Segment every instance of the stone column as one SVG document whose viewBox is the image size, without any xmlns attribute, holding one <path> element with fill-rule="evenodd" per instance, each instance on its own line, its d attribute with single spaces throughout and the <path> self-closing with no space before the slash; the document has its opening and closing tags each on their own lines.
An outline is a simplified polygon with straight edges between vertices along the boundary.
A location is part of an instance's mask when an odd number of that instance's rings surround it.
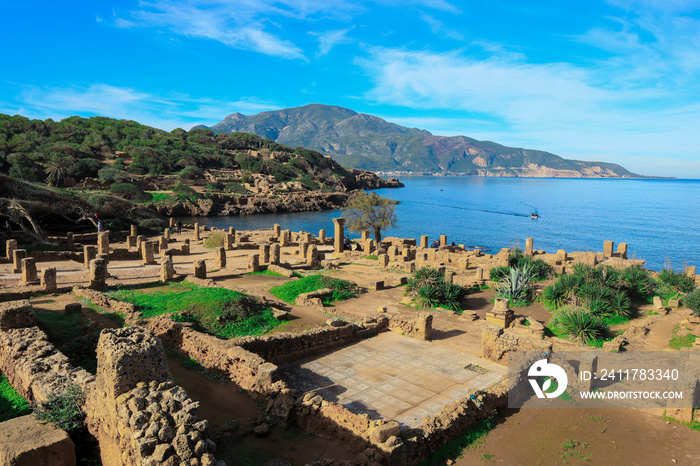
<svg viewBox="0 0 700 466">
<path fill-rule="evenodd" d="M 459 262 L 460 269 L 465 270 L 467 270 L 468 269 L 470 265 L 470 261 L 469 257 L 463 257 L 465 258 L 461 258 Z"/>
<path fill-rule="evenodd" d="M 169 241 L 171 237 L 171 229 L 169 228 L 165 228 L 164 231 L 164 237 Z"/>
<path fill-rule="evenodd" d="M 50 292 L 55 292 L 57 289 L 57 277 L 56 268 L 50 267 L 41 270 L 40 277 L 40 282 L 41 286 L 45 291 Z"/>
<path fill-rule="evenodd" d="M 454 279 L 454 272 L 450 270 L 451 271 L 445 271 L 444 278 L 445 278 L 445 282 L 448 283 L 452 284 Z"/>
<path fill-rule="evenodd" d="M 134 236 L 134 237 L 138 236 L 138 230 L 137 225 L 131 225 L 130 228 L 130 236 Z"/>
<path fill-rule="evenodd" d="M 374 248 L 374 240 L 368 239 L 366 239 L 364 243 L 364 253 L 368 255 L 370 255 L 372 252 Z"/>
<path fill-rule="evenodd" d="M 362 230 L 361 235 L 361 241 L 364 242 L 368 240 L 369 238 L 369 231 L 367 230 Z"/>
<path fill-rule="evenodd" d="M 429 243 L 429 239 L 428 235 L 421 235 L 420 238 L 420 248 L 428 248 L 429 246 L 428 241 Z"/>
<path fill-rule="evenodd" d="M 105 288 L 105 284 L 107 272 L 105 262 L 101 259 L 92 259 L 90 262 L 90 288 L 100 290 Z"/>
<path fill-rule="evenodd" d="M 160 277 L 161 281 L 166 282 L 172 280 L 174 273 L 174 269 L 173 265 L 172 256 L 166 255 L 161 259 L 160 270 Z"/>
<path fill-rule="evenodd" d="M 231 235 L 230 233 L 226 233 L 225 236 L 224 241 L 224 245 L 227 250 L 233 250 L 234 248 L 235 239 L 235 235 Z"/>
<path fill-rule="evenodd" d="M 259 250 L 261 261 L 261 262 L 266 264 L 270 262 L 270 244 L 266 243 L 260 245 Z"/>
<path fill-rule="evenodd" d="M 28 257 L 27 251 L 24 249 L 13 249 L 12 254 L 14 269 L 14 273 L 20 273 L 22 270 L 22 260 Z"/>
<path fill-rule="evenodd" d="M 302 241 L 309 243 L 309 244 L 312 243 L 312 237 L 311 233 L 309 233 L 303 232 L 301 235 Z"/>
<path fill-rule="evenodd" d="M 607 258 L 612 257 L 614 248 L 614 242 L 612 241 L 608 240 L 604 241 L 604 257 Z"/>
<path fill-rule="evenodd" d="M 280 242 L 280 246 L 285 247 L 290 245 L 291 239 L 291 230 L 283 230 L 281 233 Z"/>
<path fill-rule="evenodd" d="M 222 268 L 226 267 L 227 260 L 226 255 L 226 251 L 224 247 L 217 247 L 215 250 L 215 266 L 218 268 Z"/>
<path fill-rule="evenodd" d="M 203 260 L 196 260 L 193 262 L 194 272 L 194 276 L 197 278 L 205 279 L 207 275 L 206 262 Z"/>
<path fill-rule="evenodd" d="M 340 218 L 333 218 L 334 226 L 334 252 L 338 254 L 344 252 L 344 228 L 345 218 L 340 217 Z"/>
<path fill-rule="evenodd" d="M 270 247 L 270 264 L 279 265 L 280 263 L 280 245 L 276 243 L 273 243 Z"/>
<path fill-rule="evenodd" d="M 195 241 L 199 241 L 201 239 L 200 234 L 200 225 L 197 221 L 194 225 L 194 237 Z"/>
<path fill-rule="evenodd" d="M 530 256 L 532 256 L 534 251 L 534 239 L 532 238 L 526 238 L 525 245 L 526 249 L 525 251 L 525 255 Z"/>
<path fill-rule="evenodd" d="M 685 269 L 685 274 L 689 277 L 693 279 L 695 279 L 696 271 L 696 267 L 694 266 L 687 266 Z"/>
<path fill-rule="evenodd" d="M 320 243 L 322 244 L 325 243 L 326 239 L 326 230 L 324 229 L 320 229 L 319 232 L 318 238 Z"/>
<path fill-rule="evenodd" d="M 110 246 L 109 241 L 109 232 L 99 232 L 98 234 L 97 241 L 98 253 L 109 254 L 109 250 Z"/>
<path fill-rule="evenodd" d="M 180 249 L 183 254 L 185 255 L 189 255 L 190 253 L 190 241 L 187 237 L 187 239 L 184 239 L 184 243 L 182 244 Z"/>
<path fill-rule="evenodd" d="M 309 244 L 303 241 L 299 243 L 299 244 L 298 252 L 299 258 L 302 262 L 306 257 L 306 252 L 308 248 Z"/>
<path fill-rule="evenodd" d="M 623 259 L 627 259 L 628 244 L 626 243 L 619 243 L 617 248 L 617 252 L 619 256 Z"/>
<path fill-rule="evenodd" d="M 486 319 L 487 323 L 491 324 L 503 329 L 508 328 L 514 319 L 514 312 L 508 308 L 509 300 L 504 298 L 495 298 L 494 303 L 494 308 L 486 313 Z"/>
<path fill-rule="evenodd" d="M 389 263 L 389 256 L 386 254 L 382 254 L 378 256 L 379 258 L 379 264 L 381 268 L 387 268 Z"/>
<path fill-rule="evenodd" d="M 6 241 L 6 258 L 9 260 L 13 260 L 13 251 L 17 249 L 18 247 L 18 243 L 16 239 L 11 239 Z"/>
<path fill-rule="evenodd" d="M 135 236 L 127 236 L 127 247 L 130 248 L 136 248 L 137 244 L 137 237 Z"/>
<path fill-rule="evenodd" d="M 73 232 L 68 232 L 66 235 L 66 249 L 70 251 L 74 249 L 74 236 Z"/>
<path fill-rule="evenodd" d="M 484 269 L 480 267 L 479 266 L 476 270 L 476 280 L 481 281 L 485 280 L 484 279 Z"/>
<path fill-rule="evenodd" d="M 169 219 L 169 227 L 171 228 L 175 228 L 176 226 L 176 219 L 172 217 L 170 218 Z"/>
<path fill-rule="evenodd" d="M 154 264 L 155 263 L 153 247 L 153 243 L 150 241 L 143 241 L 141 247 L 141 253 L 143 264 L 146 265 Z"/>
<path fill-rule="evenodd" d="M 25 284 L 29 284 L 38 280 L 36 264 L 35 259 L 30 257 L 21 260 L 22 280 Z"/>
<path fill-rule="evenodd" d="M 311 267 L 316 266 L 318 263 L 318 251 L 316 245 L 309 245 L 308 248 L 306 255 L 306 264 Z"/>
<path fill-rule="evenodd" d="M 564 265 L 566 262 L 568 258 L 567 252 L 565 250 L 561 249 L 557 251 L 556 258 L 557 264 Z"/>
<path fill-rule="evenodd" d="M 281 233 L 281 226 L 278 224 L 274 224 L 273 227 L 273 235 L 278 239 Z"/>
<path fill-rule="evenodd" d="M 167 239 L 166 236 L 161 236 L 159 239 L 159 252 L 162 256 L 166 250 L 169 248 L 169 244 Z"/>
<path fill-rule="evenodd" d="M 432 339 L 432 329 L 433 315 L 427 312 L 420 312 L 416 318 L 415 324 L 416 334 L 415 338 L 421 340 L 427 341 Z"/>
<path fill-rule="evenodd" d="M 83 247 L 84 257 L 84 264 L 85 268 L 89 269 L 90 267 L 90 262 L 97 257 L 97 247 L 93 246 L 85 246 Z"/>
<path fill-rule="evenodd" d="M 447 246 L 447 235 L 441 235 L 439 244 L 442 248 L 442 246 Z"/>
<path fill-rule="evenodd" d="M 248 262 L 247 271 L 250 272 L 255 272 L 259 271 L 259 254 L 250 254 L 248 258 Z"/>
<path fill-rule="evenodd" d="M 137 251 L 141 251 L 142 249 L 142 245 L 146 240 L 145 236 L 143 235 L 138 235 L 136 241 L 136 247 Z"/>
<path fill-rule="evenodd" d="M 232 225 L 228 230 L 228 234 L 233 235 L 233 239 L 235 243 L 235 238 L 236 230 Z"/>
</svg>

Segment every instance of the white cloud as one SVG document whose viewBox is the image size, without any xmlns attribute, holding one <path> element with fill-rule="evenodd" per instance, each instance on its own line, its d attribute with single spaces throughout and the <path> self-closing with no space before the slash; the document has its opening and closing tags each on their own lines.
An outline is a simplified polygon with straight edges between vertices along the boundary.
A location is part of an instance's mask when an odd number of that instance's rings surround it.
<svg viewBox="0 0 700 466">
<path fill-rule="evenodd" d="M 311 32 L 311 34 L 318 37 L 319 45 L 317 56 L 322 56 L 328 54 L 332 48 L 339 44 L 350 42 L 351 39 L 347 37 L 347 34 L 355 28 L 351 27 L 349 28 L 335 30 L 331 30 L 320 33 Z"/>
<path fill-rule="evenodd" d="M 279 108 L 278 104 L 251 98 L 228 102 L 206 99 L 198 99 L 183 95 L 156 95 L 129 88 L 118 87 L 105 84 L 94 84 L 86 87 L 56 88 L 30 86 L 19 92 L 20 100 L 15 105 L 5 104 L 3 108 L 18 108 L 20 114 L 34 118 L 52 118 L 57 120 L 74 115 L 87 116 L 96 115 L 134 120 L 144 124 L 171 131 L 178 126 L 187 129 L 196 124 L 212 125 L 220 121 L 227 115 L 235 112 L 252 113 Z"/>
</svg>

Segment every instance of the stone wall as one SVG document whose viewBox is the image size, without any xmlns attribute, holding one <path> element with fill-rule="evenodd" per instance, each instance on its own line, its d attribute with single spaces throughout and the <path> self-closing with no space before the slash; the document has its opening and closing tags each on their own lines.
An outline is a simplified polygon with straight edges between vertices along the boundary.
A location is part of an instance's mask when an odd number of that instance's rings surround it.
<svg viewBox="0 0 700 466">
<path fill-rule="evenodd" d="M 93 304 L 102 308 L 107 312 L 123 315 L 127 323 L 133 324 L 139 321 L 142 317 L 141 313 L 137 310 L 133 304 L 118 301 L 108 297 L 101 292 L 79 286 L 73 288 L 74 294 L 78 297 L 86 299 L 93 303 Z"/>
<path fill-rule="evenodd" d="M 530 338 L 529 337 L 515 332 L 511 330 L 506 330 L 490 325 L 486 325 L 482 327 L 482 356 L 487 359 L 500 363 L 507 364 L 509 351 L 537 351 L 550 352 L 552 349 L 552 343 L 546 343 L 540 339 Z"/>
<path fill-rule="evenodd" d="M 168 370 L 164 351 L 161 342 L 150 330 L 136 327 L 118 329 L 106 329 L 102 331 L 97 349 L 98 366 L 95 389 L 90 391 L 86 400 L 87 422 L 89 431 L 99 439 L 103 466 L 146 466 L 192 464 L 211 466 L 215 464 L 215 445 L 208 437 L 208 422 L 198 418 L 196 413 L 199 403 L 192 401 L 181 387 L 175 386 Z"/>
<path fill-rule="evenodd" d="M 420 312 L 417 316 L 409 318 L 409 317 L 399 314 L 394 314 L 389 317 L 388 329 L 395 331 L 407 336 L 421 340 L 432 340 L 432 322 L 433 318 L 432 314 L 425 312 Z"/>
</svg>

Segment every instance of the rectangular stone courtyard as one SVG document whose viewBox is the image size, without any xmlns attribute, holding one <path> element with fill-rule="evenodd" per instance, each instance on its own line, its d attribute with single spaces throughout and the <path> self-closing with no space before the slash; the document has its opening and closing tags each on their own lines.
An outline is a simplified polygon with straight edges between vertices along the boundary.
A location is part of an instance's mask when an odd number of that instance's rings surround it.
<svg viewBox="0 0 700 466">
<path fill-rule="evenodd" d="M 396 420 L 403 426 L 418 427 L 425 416 L 438 414 L 445 405 L 468 396 L 478 390 L 482 390 L 500 381 L 506 374 L 507 368 L 477 357 L 437 343 L 416 340 L 391 332 L 385 332 L 375 337 L 347 346 L 324 355 L 310 358 L 283 368 L 283 377 L 291 387 L 304 391 L 316 391 L 326 400 L 339 403 L 356 413 L 368 413 L 373 419 Z"/>
</svg>

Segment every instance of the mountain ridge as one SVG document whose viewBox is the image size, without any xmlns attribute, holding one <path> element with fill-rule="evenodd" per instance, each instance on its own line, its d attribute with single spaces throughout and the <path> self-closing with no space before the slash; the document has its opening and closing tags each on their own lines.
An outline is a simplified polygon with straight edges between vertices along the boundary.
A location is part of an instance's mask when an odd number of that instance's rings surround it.
<svg viewBox="0 0 700 466">
<path fill-rule="evenodd" d="M 227 116 L 220 122 L 211 126 L 198 125 L 192 129 L 210 129 L 215 133 L 248 132 L 291 146 L 302 146 L 317 150 L 333 158 L 343 165 L 372 171 L 434 174 L 453 174 L 477 176 L 633 178 L 644 178 L 615 163 L 565 159 L 555 154 L 538 150 L 509 147 L 490 141 L 481 141 L 465 136 L 439 136 L 422 129 L 405 127 L 372 115 L 357 112 L 343 107 L 320 104 L 311 104 L 302 106 L 264 112 L 248 116 L 237 112 Z"/>
</svg>

